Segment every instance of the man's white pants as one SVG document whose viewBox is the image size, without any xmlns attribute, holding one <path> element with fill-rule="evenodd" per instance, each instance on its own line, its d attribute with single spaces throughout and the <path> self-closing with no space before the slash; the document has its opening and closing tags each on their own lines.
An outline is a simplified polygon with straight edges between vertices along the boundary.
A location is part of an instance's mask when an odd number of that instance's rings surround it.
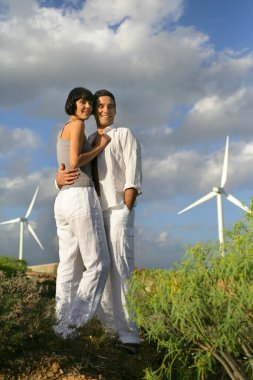
<svg viewBox="0 0 253 380">
<path fill-rule="evenodd" d="M 61 335 L 67 334 L 69 326 L 79 326 L 86 323 L 96 312 L 101 299 L 104 288 L 108 275 L 110 260 L 107 245 L 103 222 L 102 212 L 97 195 L 93 187 L 75 187 L 60 191 L 55 200 L 55 216 L 59 241 L 59 264 L 57 273 L 56 292 L 56 315 L 58 324 L 56 331 Z"/>
<path fill-rule="evenodd" d="M 134 269 L 134 209 L 130 210 L 125 206 L 119 209 L 110 209 L 103 212 L 105 229 L 111 262 L 110 271 L 103 295 L 99 311 L 99 315 L 106 330 L 111 331 L 117 331 L 119 338 L 122 343 L 140 343 L 138 330 L 136 325 L 129 314 L 127 307 L 127 300 L 128 282 Z"/>
</svg>

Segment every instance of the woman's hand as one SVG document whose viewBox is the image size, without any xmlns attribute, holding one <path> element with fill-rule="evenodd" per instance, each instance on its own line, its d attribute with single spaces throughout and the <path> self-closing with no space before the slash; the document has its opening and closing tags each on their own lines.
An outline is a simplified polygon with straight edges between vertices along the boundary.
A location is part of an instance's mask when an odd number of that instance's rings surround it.
<svg viewBox="0 0 253 380">
<path fill-rule="evenodd" d="M 104 135 L 103 133 L 103 135 L 97 134 L 92 143 L 92 146 L 95 147 L 99 147 L 104 149 L 109 143 L 111 140 L 111 139 L 108 135 Z"/>
<path fill-rule="evenodd" d="M 99 146 L 100 146 L 104 148 L 110 143 L 111 139 L 108 135 L 104 135 L 104 134 L 100 136 Z"/>
</svg>

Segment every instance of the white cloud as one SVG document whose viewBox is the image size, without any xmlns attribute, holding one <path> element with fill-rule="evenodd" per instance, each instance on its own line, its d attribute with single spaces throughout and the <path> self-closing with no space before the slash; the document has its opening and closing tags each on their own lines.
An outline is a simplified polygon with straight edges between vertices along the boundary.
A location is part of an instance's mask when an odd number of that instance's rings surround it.
<svg viewBox="0 0 253 380">
<path fill-rule="evenodd" d="M 28 1 L 24 4 L 26 19 L 24 23 L 22 9 L 11 1 L 9 19 L 0 22 L 1 54 L 1 105 L 11 106 L 14 101 L 27 104 L 29 111 L 37 114 L 59 118 L 66 95 L 71 88 L 82 83 L 93 90 L 103 87 L 107 87 L 113 90 L 119 100 L 118 120 L 123 123 L 127 123 L 134 128 L 155 128 L 159 125 L 169 125 L 175 108 L 186 103 L 190 106 L 214 96 L 220 96 L 217 89 L 229 90 L 233 82 L 233 91 L 241 85 L 242 78 L 249 75 L 252 65 L 252 56 L 247 51 L 238 56 L 234 53 L 226 52 L 217 56 L 206 35 L 191 27 L 178 26 L 174 23 L 171 29 L 159 29 L 153 34 L 153 26 L 162 23 L 164 19 L 177 21 L 183 12 L 183 1 L 130 1 L 108 1 L 106 5 L 108 12 L 104 12 L 105 5 L 102 1 L 86 1 L 83 10 L 68 12 L 53 8 L 39 8 L 34 1 Z M 109 25 L 122 22 L 118 29 L 114 30 Z M 48 103 L 57 100 L 56 107 L 50 107 Z"/>
<path fill-rule="evenodd" d="M 40 207 L 47 207 L 47 202 L 53 199 L 57 193 L 57 190 L 55 189 L 54 182 L 55 172 L 50 168 L 45 168 L 41 171 L 31 172 L 25 176 L 1 177 L 0 190 L 1 194 L 0 201 L 0 207 L 4 207 L 8 204 L 8 207 L 21 207 L 25 210 L 26 205 L 28 205 L 38 185 L 40 187 L 37 199 L 40 199 Z"/>
<path fill-rule="evenodd" d="M 156 233 L 151 228 L 143 227 L 137 227 L 136 241 L 135 248 L 136 266 L 140 268 L 147 268 L 151 269 L 162 268 L 167 269 L 181 260 L 185 252 L 182 247 L 180 240 L 170 235 L 165 231 L 160 232 Z"/>
<path fill-rule="evenodd" d="M 2 155 L 13 155 L 13 151 L 17 150 L 30 149 L 34 149 L 38 148 L 39 144 L 39 139 L 37 134 L 33 130 L 26 128 L 15 128 L 11 130 L 4 126 L 0 126 L 0 159 Z M 11 151 L 10 149 L 11 146 Z"/>
<path fill-rule="evenodd" d="M 204 153 L 193 150 L 181 150 L 167 155 L 165 158 L 146 158 L 143 163 L 144 179 L 144 188 L 148 189 L 142 194 L 145 200 L 152 198 L 154 195 L 152 191 L 154 184 L 157 184 L 155 193 L 156 199 L 164 200 L 179 196 L 201 195 L 211 190 L 213 186 L 219 186 L 220 184 L 223 165 L 225 145 L 225 140 L 219 150 Z M 243 187 L 253 187 L 253 181 L 249 173 L 253 164 L 253 152 L 252 143 L 246 143 L 245 141 L 234 143 L 230 142 L 227 186 L 231 189 L 239 189 Z"/>
<path fill-rule="evenodd" d="M 218 139 L 217 138 L 230 134 L 234 136 L 251 136 L 252 132 L 252 126 L 253 112 L 252 108 L 253 94 L 253 87 L 241 87 L 226 96 L 217 94 L 203 98 L 196 102 L 185 120 L 183 127 L 185 134 L 181 137 L 189 142 L 194 140 L 196 142 L 206 140 L 212 138 Z"/>
<path fill-rule="evenodd" d="M 98 0 L 90 0 L 86 2 L 82 12 L 87 22 L 98 25 L 103 24 L 115 25 L 119 23 L 127 17 L 132 19 L 136 23 L 144 23 L 152 26 L 161 24 L 164 19 L 168 19 L 174 21 L 178 20 L 182 13 L 183 7 L 183 0 L 171 0 L 167 1 L 159 0 L 155 1 L 149 0 L 141 0 L 137 2 L 134 0 L 130 0 L 126 1 L 122 0 L 112 1 L 114 0 L 108 0 L 106 4 Z"/>
</svg>

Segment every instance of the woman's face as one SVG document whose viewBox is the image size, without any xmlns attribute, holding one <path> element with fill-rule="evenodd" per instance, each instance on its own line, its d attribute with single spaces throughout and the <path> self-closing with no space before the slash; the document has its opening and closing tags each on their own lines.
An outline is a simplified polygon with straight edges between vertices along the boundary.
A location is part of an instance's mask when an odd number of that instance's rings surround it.
<svg viewBox="0 0 253 380">
<path fill-rule="evenodd" d="M 76 110 L 75 115 L 82 120 L 85 120 L 89 118 L 91 114 L 93 108 L 93 104 L 92 101 L 83 99 L 82 98 L 76 101 Z"/>
</svg>

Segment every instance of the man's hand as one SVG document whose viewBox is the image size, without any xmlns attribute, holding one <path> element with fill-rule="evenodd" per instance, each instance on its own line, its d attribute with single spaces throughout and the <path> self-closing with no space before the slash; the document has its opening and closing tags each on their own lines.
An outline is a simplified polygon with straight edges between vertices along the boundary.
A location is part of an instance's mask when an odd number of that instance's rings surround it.
<svg viewBox="0 0 253 380">
<path fill-rule="evenodd" d="M 78 169 L 75 169 L 65 170 L 65 165 L 61 163 L 56 176 L 56 181 L 59 188 L 60 188 L 65 185 L 69 185 L 72 184 L 77 180 L 79 176 Z"/>
</svg>

